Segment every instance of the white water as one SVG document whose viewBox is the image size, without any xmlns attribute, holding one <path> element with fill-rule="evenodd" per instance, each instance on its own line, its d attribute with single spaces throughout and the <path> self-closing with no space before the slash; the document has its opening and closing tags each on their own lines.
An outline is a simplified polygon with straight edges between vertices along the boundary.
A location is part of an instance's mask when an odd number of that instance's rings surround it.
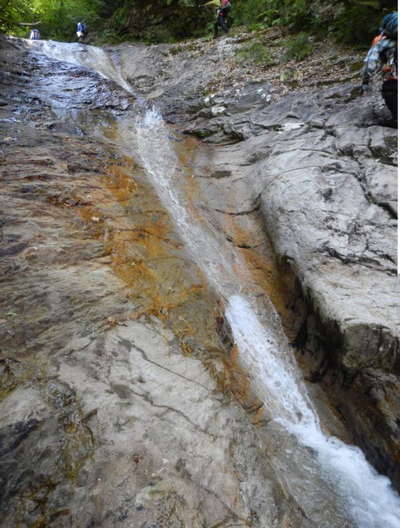
<svg viewBox="0 0 400 528">
<path fill-rule="evenodd" d="M 220 294 L 225 297 L 230 290 L 233 294 L 233 286 L 235 282 L 233 269 L 235 256 L 232 252 L 223 251 L 220 249 L 226 245 L 224 239 L 215 233 L 214 236 L 201 226 L 198 221 L 194 221 L 186 207 L 182 204 L 184 200 L 178 191 L 179 181 L 182 177 L 179 161 L 169 139 L 169 131 L 160 114 L 155 108 L 146 112 L 144 118 L 138 118 L 136 126 L 137 130 L 136 140 L 137 150 L 145 168 L 162 200 L 177 224 L 191 253 L 206 273 L 208 278 Z"/>
<path fill-rule="evenodd" d="M 136 95 L 131 86 L 123 77 L 119 69 L 108 54 L 102 48 L 76 43 L 65 44 L 49 40 L 32 41 L 27 39 L 24 44 L 35 51 L 39 51 L 49 57 L 80 66 L 84 66 L 98 73 L 102 76 L 117 83 L 130 94 Z"/>
<path fill-rule="evenodd" d="M 239 295 L 230 297 L 226 315 L 232 329 L 235 340 L 244 356 L 257 366 L 258 374 L 262 376 L 273 406 L 275 419 L 296 436 L 302 444 L 315 450 L 324 478 L 334 485 L 335 491 L 340 495 L 356 525 L 360 528 L 400 528 L 400 498 L 391 487 L 389 479 L 380 475 L 370 466 L 361 450 L 356 447 L 347 445 L 336 438 L 325 436 L 321 429 L 315 412 L 310 406 L 309 401 L 305 394 L 305 388 L 298 383 L 290 365 L 286 363 L 275 346 L 271 346 L 269 333 L 259 321 L 249 302 Z"/>
<path fill-rule="evenodd" d="M 165 205 L 174 218 L 189 249 L 219 294 L 227 301 L 226 316 L 231 326 L 234 338 L 239 348 L 242 362 L 246 364 L 252 377 L 255 390 L 270 411 L 274 420 L 297 438 L 299 442 L 315 451 L 323 478 L 332 486 L 333 493 L 340 497 L 349 515 L 358 528 L 400 528 L 400 498 L 391 487 L 389 479 L 379 475 L 368 463 L 360 449 L 347 445 L 333 437 L 328 437 L 322 432 L 317 415 L 310 402 L 290 351 L 275 324 L 268 328 L 260 320 L 250 297 L 239 295 L 240 288 L 234 268 L 245 266 L 219 236 L 193 218 L 185 206 L 183 196 L 178 193 L 181 168 L 168 136 L 169 132 L 160 114 L 153 109 L 136 123 L 135 138 L 137 149 L 147 172 Z M 83 48 L 79 45 L 60 46 L 52 43 L 41 43 L 44 52 L 50 56 L 78 64 L 83 64 L 114 80 L 131 93 L 131 89 L 111 60 L 103 51 L 93 47 Z M 271 303 L 267 316 L 275 322 L 276 316 Z"/>
<path fill-rule="evenodd" d="M 322 432 L 316 412 L 313 408 L 286 344 L 277 342 L 275 335 L 260 322 L 250 299 L 237 294 L 239 288 L 234 272 L 233 257 L 226 261 L 227 250 L 220 251 L 222 242 L 215 233 L 206 232 L 184 207 L 178 191 L 177 178 L 180 169 L 178 160 L 168 137 L 168 130 L 160 114 L 155 110 L 147 112 L 142 120 L 137 123 L 137 146 L 144 166 L 165 205 L 173 216 L 193 256 L 206 273 L 210 281 L 223 298 L 228 299 L 226 313 L 235 341 L 239 348 L 242 362 L 247 365 L 258 394 L 271 412 L 274 420 L 282 425 L 304 445 L 315 450 L 323 478 L 329 483 L 340 498 L 353 521 L 359 528 L 400 528 L 400 498 L 392 488 L 389 479 L 378 474 L 368 463 L 360 449 L 345 444 L 337 438 L 327 436 Z"/>
</svg>

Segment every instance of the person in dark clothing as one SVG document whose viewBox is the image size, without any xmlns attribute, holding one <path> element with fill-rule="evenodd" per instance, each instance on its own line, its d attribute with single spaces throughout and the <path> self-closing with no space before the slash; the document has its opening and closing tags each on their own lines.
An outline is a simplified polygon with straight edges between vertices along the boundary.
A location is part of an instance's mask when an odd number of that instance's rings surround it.
<svg viewBox="0 0 400 528">
<path fill-rule="evenodd" d="M 371 47 L 364 61 L 362 89 L 362 94 L 367 94 L 369 90 L 369 83 L 372 76 L 380 69 L 383 75 L 382 96 L 386 104 L 392 115 L 392 120 L 391 124 L 396 125 L 398 117 L 398 90 L 397 69 L 398 57 L 397 34 L 397 13 L 391 13 L 383 18 L 381 25 L 381 34 L 374 39 Z"/>
<path fill-rule="evenodd" d="M 214 38 L 218 38 L 218 31 L 220 27 L 226 34 L 229 30 L 228 25 L 228 14 L 231 8 L 231 4 L 229 0 L 220 0 L 220 5 L 217 11 L 217 19 L 214 25 Z"/>
<path fill-rule="evenodd" d="M 383 83 L 382 88 L 382 96 L 386 104 L 392 115 L 393 125 L 398 121 L 398 83 L 397 79 L 389 79 Z"/>
</svg>

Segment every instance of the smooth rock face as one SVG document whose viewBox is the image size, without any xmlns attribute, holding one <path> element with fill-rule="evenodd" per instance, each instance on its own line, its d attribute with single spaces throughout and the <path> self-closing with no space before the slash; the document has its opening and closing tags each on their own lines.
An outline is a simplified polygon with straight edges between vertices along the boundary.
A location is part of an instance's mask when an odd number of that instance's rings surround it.
<svg viewBox="0 0 400 528">
<path fill-rule="evenodd" d="M 2 245 L 1 357 L 2 383 L 0 395 L 1 517 L 3 526 L 36 526 L 245 527 L 348 528 L 352 525 L 338 509 L 328 486 L 319 479 L 312 453 L 300 453 L 306 462 L 302 471 L 297 469 L 298 452 L 264 421 L 263 408 L 249 389 L 247 377 L 237 366 L 229 337 L 221 330 L 222 318 L 216 297 L 204 281 L 204 276 L 186 253 L 166 213 L 136 162 L 121 155 L 114 119 L 133 109 L 134 99 L 88 70 L 3 48 L 1 123 L 7 128 L 0 146 L 4 191 L 1 199 Z M 244 255 L 275 303 L 293 338 L 299 326 L 274 285 L 281 279 L 270 265 L 271 240 L 278 256 L 295 271 L 309 309 L 301 341 L 313 351 L 314 379 L 322 377 L 350 432 L 380 470 L 398 479 L 395 462 L 398 451 L 398 321 L 394 243 L 396 200 L 394 131 L 378 125 L 369 100 L 354 99 L 352 85 L 284 95 L 268 77 L 234 91 L 198 95 L 201 72 L 210 84 L 233 54 L 232 41 L 224 39 L 196 50 L 182 50 L 192 56 L 185 60 L 172 46 L 118 47 L 109 52 L 139 94 L 149 96 L 160 104 L 171 121 L 186 121 L 186 132 L 205 138 L 208 144 L 193 155 L 196 204 Z M 136 54 L 143 54 L 140 68 Z"/>
<path fill-rule="evenodd" d="M 398 392 L 389 397 L 384 392 L 392 390 L 387 374 L 391 375 L 397 386 L 400 364 L 399 345 L 400 312 L 398 307 L 399 283 L 396 273 L 396 245 L 397 223 L 396 183 L 397 169 L 393 164 L 396 153 L 397 131 L 377 126 L 366 127 L 361 113 L 359 119 L 354 119 L 351 126 L 331 125 L 332 119 L 327 120 L 328 129 L 320 132 L 311 127 L 297 138 L 286 140 L 285 147 L 288 151 L 271 155 L 263 172 L 266 185 L 261 201 L 266 224 L 279 254 L 293 266 L 302 283 L 303 290 L 319 323 L 319 330 L 322 334 L 322 344 L 317 349 L 325 349 L 323 361 L 331 364 L 322 368 L 341 372 L 348 379 L 339 404 L 356 436 L 382 472 L 389 467 L 389 474 L 398 484 L 400 476 L 397 461 L 400 434 L 399 425 L 394 425 L 392 414 L 398 414 L 400 401 Z M 360 409 L 368 408 L 380 425 L 375 427 L 368 418 L 364 421 L 360 419 Z M 361 406 L 357 396 L 361 392 Z M 310 335 L 309 345 L 314 338 Z"/>
<path fill-rule="evenodd" d="M 1 51 L 2 74 L 0 78 L 6 103 L 0 109 L 0 118 L 3 130 L 0 167 L 3 184 L 1 199 L 1 280 L 0 503 L 0 526 L 109 527 L 119 526 L 172 527 L 232 526 L 321 528 L 350 526 L 335 505 L 328 486 L 321 500 L 325 507 L 308 502 L 306 513 L 271 464 L 269 452 L 287 457 L 288 445 L 275 438 L 264 421 L 263 407 L 250 392 L 246 374 L 236 365 L 231 343 L 220 327 L 222 319 L 215 294 L 209 290 L 199 269 L 186 253 L 165 212 L 135 161 L 120 154 L 114 117 L 132 104 L 132 100 L 111 83 L 89 71 L 5 47 Z M 313 476 L 310 485 L 318 492 L 325 485 Z M 108 105 L 109 113 L 98 110 Z"/>
<path fill-rule="evenodd" d="M 400 480 L 398 457 L 400 431 L 392 417 L 400 412 L 399 393 L 391 388 L 393 382 L 397 387 L 400 363 L 399 346 L 400 311 L 398 306 L 399 282 L 396 275 L 397 199 L 397 130 L 377 125 L 371 99 L 364 102 L 353 98 L 353 85 L 349 85 L 288 96 L 265 108 L 242 114 L 231 113 L 230 117 L 218 117 L 209 124 L 201 116 L 187 130 L 192 133 L 200 130 L 209 142 L 223 141 L 220 133 L 245 140 L 219 150 L 217 159 L 227 159 L 231 178 L 223 181 L 226 186 L 234 185 L 236 200 L 250 209 L 260 203 L 265 227 L 277 253 L 294 271 L 301 283 L 304 296 L 309 305 L 308 336 L 301 344 L 313 352 L 315 371 L 310 377 L 316 381 L 326 377 L 328 387 L 355 438 L 364 448 L 378 469 L 389 474 L 397 484 Z M 386 109 L 381 109 L 381 117 L 388 117 Z M 366 410 L 375 417 L 371 421 Z M 211 200 L 217 200 L 211 191 Z"/>
<path fill-rule="evenodd" d="M 399 394 L 397 390 L 400 362 L 399 330 L 400 326 L 399 283 L 397 276 L 397 130 L 382 125 L 390 116 L 376 86 L 375 95 L 365 98 L 358 97 L 359 73 L 353 73 L 362 57 L 348 56 L 340 61 L 334 51 L 319 60 L 306 61 L 307 71 L 303 77 L 302 65 L 296 66 L 299 93 L 290 88 L 290 81 L 277 84 L 277 69 L 255 74 L 251 64 L 232 66 L 236 51 L 243 45 L 239 40 L 227 38 L 212 45 L 183 45 L 177 53 L 172 46 L 147 48 L 145 57 L 156 69 L 147 76 L 147 86 L 157 86 L 154 96 L 170 120 L 186 120 L 186 131 L 219 146 L 208 154 L 206 171 L 202 171 L 201 159 L 197 167 L 203 209 L 214 215 L 231 215 L 238 219 L 251 219 L 260 226 L 258 212 L 262 213 L 264 227 L 280 260 L 290 267 L 298 278 L 309 313 L 296 342 L 312 352 L 310 379 L 322 382 L 335 403 L 355 441 L 365 449 L 371 461 L 399 485 L 400 479 L 398 460 L 400 431 L 393 418 L 400 413 Z M 123 57 L 145 52 L 123 48 L 117 50 L 124 70 L 135 88 L 140 88 L 133 64 Z M 343 83 L 330 87 L 329 69 L 335 70 L 337 63 L 347 65 L 335 75 Z M 275 35 L 266 43 L 274 51 Z M 255 79 L 248 83 L 244 69 Z M 242 244 L 237 237 L 228 232 L 227 236 Z M 221 78 L 224 65 L 226 80 Z M 347 82 L 352 77 L 357 84 Z"/>
</svg>

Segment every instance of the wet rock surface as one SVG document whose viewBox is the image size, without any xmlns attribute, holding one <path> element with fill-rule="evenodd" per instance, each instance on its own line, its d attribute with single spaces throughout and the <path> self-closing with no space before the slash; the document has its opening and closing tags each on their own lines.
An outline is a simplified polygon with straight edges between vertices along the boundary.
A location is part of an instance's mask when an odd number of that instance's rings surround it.
<svg viewBox="0 0 400 528">
<path fill-rule="evenodd" d="M 231 215 L 242 215 L 259 208 L 264 226 L 282 263 L 292 269 L 300 284 L 309 313 L 294 343 L 307 352 L 313 366 L 309 375 L 311 380 L 321 382 L 332 396 L 356 442 L 361 445 L 377 468 L 386 473 L 398 484 L 400 479 L 398 460 L 400 431 L 392 417 L 400 412 L 398 391 L 400 314 L 398 306 L 399 286 L 397 271 L 397 130 L 380 124 L 391 117 L 377 95 L 364 99 L 357 96 L 357 85 L 350 83 L 317 89 L 310 87 L 304 92 L 284 95 L 274 103 L 271 83 L 261 81 L 243 88 L 236 96 L 226 90 L 204 99 L 203 105 L 185 131 L 219 146 L 213 156 L 217 170 L 207 181 L 208 203 L 217 210 L 221 187 L 230 187 L 237 203 L 223 209 Z M 212 115 L 213 104 L 225 109 Z"/>
<path fill-rule="evenodd" d="M 84 69 L 49 60 L 3 44 L 0 54 L 3 103 L 0 109 L 1 137 L 1 279 L 0 496 L 1 525 L 5 527 L 130 526 L 153 527 L 214 526 L 295 527 L 348 526 L 339 511 L 324 517 L 311 500 L 305 513 L 271 466 L 268 450 L 287 456 L 289 446 L 269 435 L 261 403 L 251 394 L 246 373 L 240 370 L 214 294 L 205 283 L 203 275 L 187 254 L 167 215 L 134 159 L 124 156 L 115 146 L 118 140 L 113 118 L 135 102 L 113 84 Z M 317 476 L 310 478 L 317 489 Z M 323 501 L 333 502 L 329 494 Z"/>
<path fill-rule="evenodd" d="M 116 50 L 126 76 L 137 90 L 158 101 L 168 119 L 184 121 L 186 133 L 194 135 L 211 145 L 205 166 L 199 159 L 196 168 L 201 206 L 239 247 L 259 247 L 258 265 L 269 271 L 265 256 L 271 253 L 265 245 L 267 234 L 281 263 L 280 269 L 290 269 L 298 280 L 308 313 L 299 329 L 302 310 L 297 310 L 297 323 L 292 322 L 292 329 L 299 334 L 293 342 L 306 354 L 310 380 L 321 383 L 333 399 L 356 443 L 362 446 L 375 466 L 399 484 L 400 478 L 398 460 L 400 431 L 393 418 L 400 410 L 398 389 L 400 312 L 398 307 L 399 285 L 397 273 L 397 130 L 384 125 L 391 117 L 380 96 L 378 78 L 372 96 L 360 98 L 358 88 L 363 55 L 342 54 L 334 49 L 319 49 L 317 54 L 300 64 L 273 65 L 265 69 L 236 61 L 237 52 L 246 45 L 246 37 L 221 39 L 216 43 L 188 43 L 181 46 L 157 46 L 149 48 L 121 48 Z M 142 64 L 152 64 L 142 85 L 137 70 L 123 56 L 129 54 L 146 54 Z M 276 30 L 268 33 L 265 44 L 279 62 L 280 33 Z M 243 237 L 225 221 L 230 216 L 243 225 L 258 225 Z M 274 303 L 282 316 L 278 300 Z"/>
<path fill-rule="evenodd" d="M 293 446 L 267 425 L 263 406 L 251 392 L 248 376 L 236 363 L 235 352 L 216 297 L 193 262 L 137 162 L 119 152 L 115 119 L 134 109 L 135 99 L 87 69 L 49 60 L 3 43 L 1 119 L 2 227 L 1 366 L 2 370 L 0 440 L 2 493 L 1 512 L 4 526 L 222 526 L 342 528 L 351 526 L 318 476 L 312 454 L 302 473 L 293 468 Z M 378 125 L 372 100 L 354 99 L 353 84 L 296 94 L 267 76 L 249 85 L 238 79 L 238 93 L 226 92 L 220 76 L 225 60 L 210 61 L 208 56 L 190 49 L 127 46 L 108 50 L 137 93 L 158 101 L 170 121 L 185 121 L 186 133 L 205 138 L 206 145 L 192 154 L 195 203 L 233 246 L 239 248 L 263 292 L 268 291 L 291 339 L 310 351 L 311 378 L 321 378 L 345 424 L 379 470 L 397 479 L 398 427 L 398 333 L 394 244 L 396 200 L 394 175 L 396 131 Z M 233 53 L 228 39 L 208 46 L 210 55 Z M 316 494 L 300 508 L 301 491 L 307 482 Z M 180 67 L 195 81 L 175 84 Z M 213 93 L 198 93 L 205 77 Z M 331 432 L 347 437 L 335 423 L 331 423 Z M 272 246 L 282 263 L 275 265 Z M 167 56 L 171 69 L 158 61 Z M 315 386 L 314 398 L 323 398 Z M 198 71 L 188 73 L 194 62 Z"/>
</svg>

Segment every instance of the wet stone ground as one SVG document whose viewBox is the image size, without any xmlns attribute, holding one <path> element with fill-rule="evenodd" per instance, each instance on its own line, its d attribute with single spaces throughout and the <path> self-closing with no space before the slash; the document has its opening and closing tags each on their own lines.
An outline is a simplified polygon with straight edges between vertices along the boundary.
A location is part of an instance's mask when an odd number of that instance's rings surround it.
<svg viewBox="0 0 400 528">
<path fill-rule="evenodd" d="M 249 373 L 242 370 L 217 297 L 186 250 L 168 214 L 150 186 L 137 159 L 119 147 L 124 141 L 119 124 L 137 112 L 135 99 L 87 69 L 52 60 L 2 41 L 0 84 L 1 259 L 0 306 L 1 377 L 0 396 L 0 513 L 3 526 L 73 526 L 204 527 L 351 528 L 314 464 L 313 453 L 292 451 L 291 439 L 281 437 L 265 419 L 269 413 L 252 393 Z M 186 121 L 187 140 L 171 133 L 182 166 L 197 169 L 184 184 L 187 201 L 196 215 L 203 215 L 246 263 L 256 295 L 271 297 L 290 340 L 296 341 L 311 381 L 323 381 L 354 440 L 364 447 L 377 468 L 396 477 L 398 385 L 398 340 L 393 295 L 396 286 L 393 238 L 396 206 L 394 193 L 395 131 L 379 126 L 371 101 L 359 101 L 350 80 L 357 74 L 325 48 L 322 54 L 338 68 L 321 83 L 330 86 L 339 72 L 346 84 L 318 90 L 321 57 L 311 59 L 309 94 L 293 93 L 275 65 L 266 71 L 243 65 L 235 67 L 234 50 L 241 39 L 224 39 L 216 42 L 171 46 L 121 46 L 111 51 L 118 58 L 124 75 L 141 94 L 157 100 L 170 121 Z M 324 429 L 349 440 L 338 421 L 331 416 Z M 323 394 L 315 383 L 312 397 L 324 416 Z M 257 75 L 253 83 L 246 84 L 247 75 Z M 226 87 L 235 81 L 235 93 Z"/>
<path fill-rule="evenodd" d="M 258 526 L 308 526 L 294 500 L 287 498 L 266 458 L 258 435 L 263 427 L 263 408 L 249 390 L 248 376 L 236 365 L 235 353 L 217 301 L 194 262 L 187 255 L 166 214 L 134 159 L 122 156 L 110 143 L 119 141 L 113 120 L 134 102 L 111 83 L 86 70 L 48 60 L 4 45 L 0 53 L 2 96 L 0 110 L 1 197 L 0 406 L 0 522 L 3 527 L 139 526 L 143 527 Z M 97 139 L 85 129 L 89 113 L 107 141 Z M 111 114 L 96 113 L 99 107 L 108 108 Z"/>
</svg>

